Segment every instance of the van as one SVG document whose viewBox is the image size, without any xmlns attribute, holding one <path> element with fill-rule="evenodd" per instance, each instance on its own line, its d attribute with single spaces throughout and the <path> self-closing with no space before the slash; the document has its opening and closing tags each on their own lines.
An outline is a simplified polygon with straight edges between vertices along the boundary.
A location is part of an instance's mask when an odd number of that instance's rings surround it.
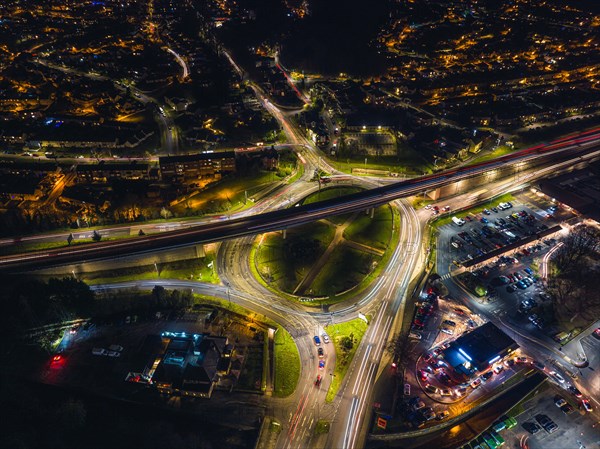
<svg viewBox="0 0 600 449">
<path fill-rule="evenodd" d="M 453 223 L 457 224 L 459 226 L 463 226 L 465 223 L 466 222 L 462 219 L 458 218 L 454 216 L 452 218 Z"/>
</svg>

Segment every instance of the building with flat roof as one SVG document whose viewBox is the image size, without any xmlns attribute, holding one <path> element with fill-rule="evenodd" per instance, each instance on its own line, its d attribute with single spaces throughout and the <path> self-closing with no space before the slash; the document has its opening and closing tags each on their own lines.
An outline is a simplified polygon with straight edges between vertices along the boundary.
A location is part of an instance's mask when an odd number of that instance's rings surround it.
<svg viewBox="0 0 600 449">
<path fill-rule="evenodd" d="M 551 199 L 563 204 L 588 217 L 600 222 L 600 177 L 590 168 L 577 170 L 548 179 L 540 180 L 539 185 L 541 192 Z"/>
<path fill-rule="evenodd" d="M 183 155 L 159 157 L 159 162 L 162 179 L 166 181 L 181 181 L 205 178 L 220 178 L 222 175 L 235 172 L 236 170 L 235 151 L 221 151 L 219 152 L 209 152 L 187 155 Z"/>
<path fill-rule="evenodd" d="M 447 363 L 454 368 L 454 370 L 469 377 L 479 372 L 483 372 L 494 364 L 513 352 L 519 347 L 516 342 L 492 323 L 489 322 L 463 335 L 452 342 L 448 348 L 443 351 L 443 356 Z"/>
</svg>

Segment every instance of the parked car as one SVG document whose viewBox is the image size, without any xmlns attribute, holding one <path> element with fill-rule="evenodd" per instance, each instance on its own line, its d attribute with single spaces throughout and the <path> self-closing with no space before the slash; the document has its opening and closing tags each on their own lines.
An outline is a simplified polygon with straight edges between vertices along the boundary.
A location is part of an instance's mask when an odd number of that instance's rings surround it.
<svg viewBox="0 0 600 449">
<path fill-rule="evenodd" d="M 580 398 L 582 397 L 582 393 L 576 387 L 572 385 L 571 385 L 567 388 L 569 392 L 570 392 L 575 396 L 578 398 Z"/>
<path fill-rule="evenodd" d="M 522 424 L 522 427 L 528 432 L 533 435 L 537 434 L 541 429 L 540 425 L 536 423 L 530 422 L 526 422 Z"/>
<path fill-rule="evenodd" d="M 436 414 L 436 420 L 440 421 L 445 419 L 451 414 L 447 411 L 442 411 Z"/>
</svg>

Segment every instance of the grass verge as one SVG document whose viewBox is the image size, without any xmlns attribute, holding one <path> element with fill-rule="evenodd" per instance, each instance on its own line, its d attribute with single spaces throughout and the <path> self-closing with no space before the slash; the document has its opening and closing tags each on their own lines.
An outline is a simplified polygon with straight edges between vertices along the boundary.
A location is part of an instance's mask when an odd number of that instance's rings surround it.
<svg viewBox="0 0 600 449">
<path fill-rule="evenodd" d="M 298 349 L 291 335 L 283 328 L 279 326 L 276 331 L 274 338 L 274 395 L 278 397 L 286 397 L 293 393 L 296 387 L 299 378 L 301 365 Z"/>
<path fill-rule="evenodd" d="M 170 262 L 158 263 L 155 265 L 134 266 L 112 270 L 107 270 L 78 274 L 78 278 L 85 281 L 89 285 L 130 281 L 133 280 L 172 279 L 193 280 L 210 283 L 218 284 L 220 280 L 214 269 L 208 266 L 215 263 L 215 254 L 210 254 L 204 257 Z"/>
<path fill-rule="evenodd" d="M 325 327 L 332 340 L 336 354 L 336 363 L 331 382 L 326 398 L 326 402 L 332 402 L 337 394 L 342 384 L 347 371 L 366 330 L 368 325 L 362 320 L 358 318 L 347 322 L 330 325 Z M 347 344 L 350 340 L 352 344 Z"/>
</svg>

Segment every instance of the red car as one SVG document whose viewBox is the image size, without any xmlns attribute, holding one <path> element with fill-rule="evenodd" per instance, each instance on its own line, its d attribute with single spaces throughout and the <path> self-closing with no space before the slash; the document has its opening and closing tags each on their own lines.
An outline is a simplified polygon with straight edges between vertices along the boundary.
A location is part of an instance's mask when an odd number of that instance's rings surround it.
<svg viewBox="0 0 600 449">
<path fill-rule="evenodd" d="M 321 385 L 322 380 L 322 376 L 320 375 L 318 375 L 315 381 L 315 386 L 317 386 L 317 387 Z"/>
<path fill-rule="evenodd" d="M 424 370 L 419 370 L 418 372 L 421 381 L 426 381 L 428 377 L 428 372 Z"/>
</svg>

